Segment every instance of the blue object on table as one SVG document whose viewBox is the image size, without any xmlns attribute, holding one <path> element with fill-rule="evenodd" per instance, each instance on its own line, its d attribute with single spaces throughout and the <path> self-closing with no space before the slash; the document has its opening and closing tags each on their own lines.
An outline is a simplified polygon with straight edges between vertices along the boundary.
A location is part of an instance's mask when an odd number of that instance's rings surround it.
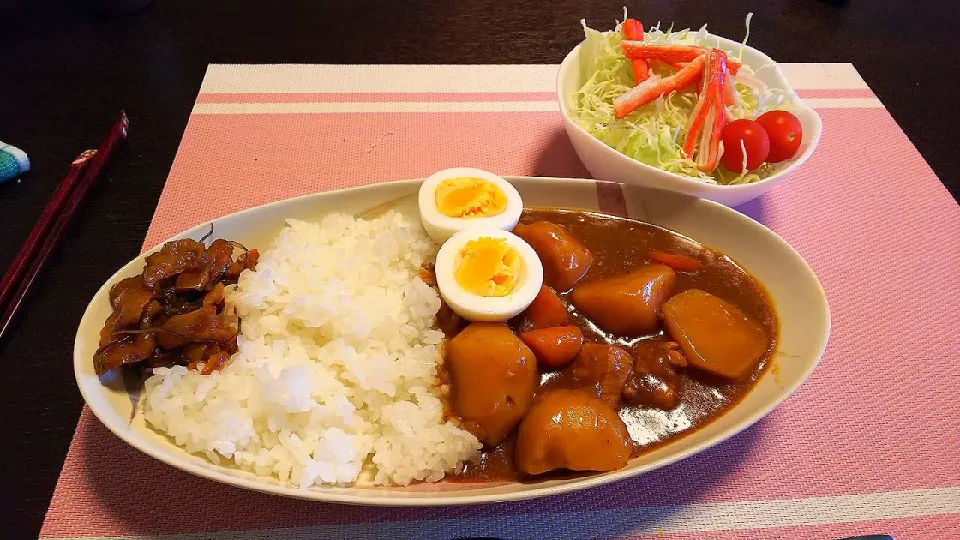
<svg viewBox="0 0 960 540">
<path fill-rule="evenodd" d="M 28 157 L 22 150 L 13 146 L 0 141 L 0 184 L 29 170 L 30 164 Z"/>
</svg>

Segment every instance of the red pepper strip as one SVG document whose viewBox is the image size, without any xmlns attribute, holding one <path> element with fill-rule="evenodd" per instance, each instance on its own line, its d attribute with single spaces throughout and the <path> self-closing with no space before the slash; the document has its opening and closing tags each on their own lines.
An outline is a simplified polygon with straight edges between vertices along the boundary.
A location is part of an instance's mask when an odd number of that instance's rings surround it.
<svg viewBox="0 0 960 540">
<path fill-rule="evenodd" d="M 658 97 L 673 91 L 677 91 L 694 82 L 700 77 L 704 69 L 705 56 L 701 56 L 693 60 L 682 69 L 671 75 L 657 80 L 650 85 L 650 80 L 620 96 L 614 101 L 615 117 L 619 119 L 624 117 L 637 108 L 654 100 Z"/>
<path fill-rule="evenodd" d="M 624 39 L 628 40 L 643 41 L 644 37 L 644 32 L 642 24 L 638 21 L 634 19 L 628 18 L 621 25 L 621 29 Z M 632 67 L 636 85 L 646 80 L 649 76 L 649 66 L 646 60 L 642 59 L 632 59 Z"/>
<path fill-rule="evenodd" d="M 625 40 L 621 42 L 621 46 L 626 56 L 631 59 L 641 58 L 646 60 L 655 59 L 670 63 L 682 63 L 689 62 L 708 51 L 702 47 L 690 45 L 650 43 L 646 42 Z M 728 70 L 735 75 L 742 64 L 728 59 L 727 64 Z"/>
</svg>

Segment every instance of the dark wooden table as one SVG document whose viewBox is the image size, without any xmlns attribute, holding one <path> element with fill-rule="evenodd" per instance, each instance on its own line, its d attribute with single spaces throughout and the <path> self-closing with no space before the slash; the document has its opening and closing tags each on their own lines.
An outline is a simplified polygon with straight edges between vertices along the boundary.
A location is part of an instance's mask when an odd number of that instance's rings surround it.
<svg viewBox="0 0 960 540">
<path fill-rule="evenodd" d="M 115 113 L 123 107 L 131 117 L 131 136 L 105 183 L 94 195 L 46 275 L 12 338 L 0 348 L 0 537 L 36 537 L 83 404 L 72 373 L 73 334 L 84 307 L 103 281 L 138 253 L 208 63 L 557 63 L 580 39 L 579 18 L 605 25 L 620 17 L 623 0 L 557 0 L 541 3 L 488 0 L 419 2 L 381 1 L 286 0 L 281 2 L 157 0 L 137 14 L 109 17 L 77 2 L 19 0 L 22 6 L 0 7 L 0 139 L 28 151 L 34 169 L 20 181 L 0 185 L 0 270 L 8 265 L 71 160 L 81 150 L 96 145 Z M 960 48 L 960 7 L 954 2 L 931 2 L 794 0 L 686 2 L 658 1 L 634 3 L 632 13 L 646 22 L 675 21 L 678 25 L 696 27 L 707 21 L 714 33 L 739 38 L 747 10 L 756 12 L 750 43 L 782 62 L 853 62 L 954 196 L 960 196 L 960 145 L 957 138 L 960 86 L 952 53 Z M 910 190 L 892 170 L 876 182 L 879 189 Z M 843 178 L 834 178 L 837 189 L 846 189 Z"/>
</svg>

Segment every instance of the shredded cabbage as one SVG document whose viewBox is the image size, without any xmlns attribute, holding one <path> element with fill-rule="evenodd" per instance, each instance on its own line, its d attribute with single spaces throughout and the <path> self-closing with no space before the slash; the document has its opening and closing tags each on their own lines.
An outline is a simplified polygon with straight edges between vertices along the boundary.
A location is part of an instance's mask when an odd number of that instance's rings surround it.
<svg viewBox="0 0 960 540">
<path fill-rule="evenodd" d="M 586 81 L 574 96 L 574 119 L 578 125 L 607 145 L 636 160 L 669 172 L 700 179 L 707 183 L 735 184 L 755 182 L 775 173 L 775 166 L 767 164 L 747 174 L 734 173 L 720 167 L 711 173 L 704 173 L 698 169 L 695 161 L 683 155 L 682 147 L 687 125 L 697 101 L 697 93 L 693 88 L 671 93 L 641 107 L 618 121 L 614 114 L 614 100 L 635 86 L 630 60 L 624 55 L 620 45 L 622 39 L 619 23 L 613 31 L 600 32 L 589 27 L 581 19 L 586 38 L 581 47 L 579 68 L 581 80 Z M 789 96 L 780 89 L 759 89 L 735 79 L 736 103 L 728 108 L 730 117 L 754 119 L 767 110 L 790 108 Z M 644 41 L 655 43 L 683 43 L 715 48 L 719 46 L 718 39 L 706 33 L 706 24 L 696 32 L 685 29 L 674 33 L 672 25 L 665 31 L 661 31 L 659 22 L 645 34 Z M 655 62 L 650 67 L 657 75 L 670 76 L 674 71 Z M 725 50 L 733 59 L 742 57 L 742 49 L 735 54 Z M 744 64 L 740 70 L 752 76 L 753 71 Z"/>
</svg>

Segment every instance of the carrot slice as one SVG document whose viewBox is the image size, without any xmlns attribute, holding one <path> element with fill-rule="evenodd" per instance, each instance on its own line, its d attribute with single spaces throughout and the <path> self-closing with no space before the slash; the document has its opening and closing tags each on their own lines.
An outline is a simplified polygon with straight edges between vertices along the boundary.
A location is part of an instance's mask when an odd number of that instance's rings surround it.
<svg viewBox="0 0 960 540">
<path fill-rule="evenodd" d="M 581 349 L 583 342 L 582 332 L 575 326 L 564 326 L 547 328 L 520 333 L 519 337 L 533 352 L 541 369 L 560 369 L 574 359 Z"/>
<path fill-rule="evenodd" d="M 688 256 L 660 251 L 652 251 L 649 258 L 654 262 L 668 266 L 676 271 L 696 271 L 703 267 L 699 261 Z"/>
<path fill-rule="evenodd" d="M 538 329 L 565 325 L 567 317 L 567 309 L 563 302 L 550 287 L 543 285 L 534 301 L 527 308 L 524 313 L 527 319 L 531 324 L 533 329 Z"/>
</svg>

